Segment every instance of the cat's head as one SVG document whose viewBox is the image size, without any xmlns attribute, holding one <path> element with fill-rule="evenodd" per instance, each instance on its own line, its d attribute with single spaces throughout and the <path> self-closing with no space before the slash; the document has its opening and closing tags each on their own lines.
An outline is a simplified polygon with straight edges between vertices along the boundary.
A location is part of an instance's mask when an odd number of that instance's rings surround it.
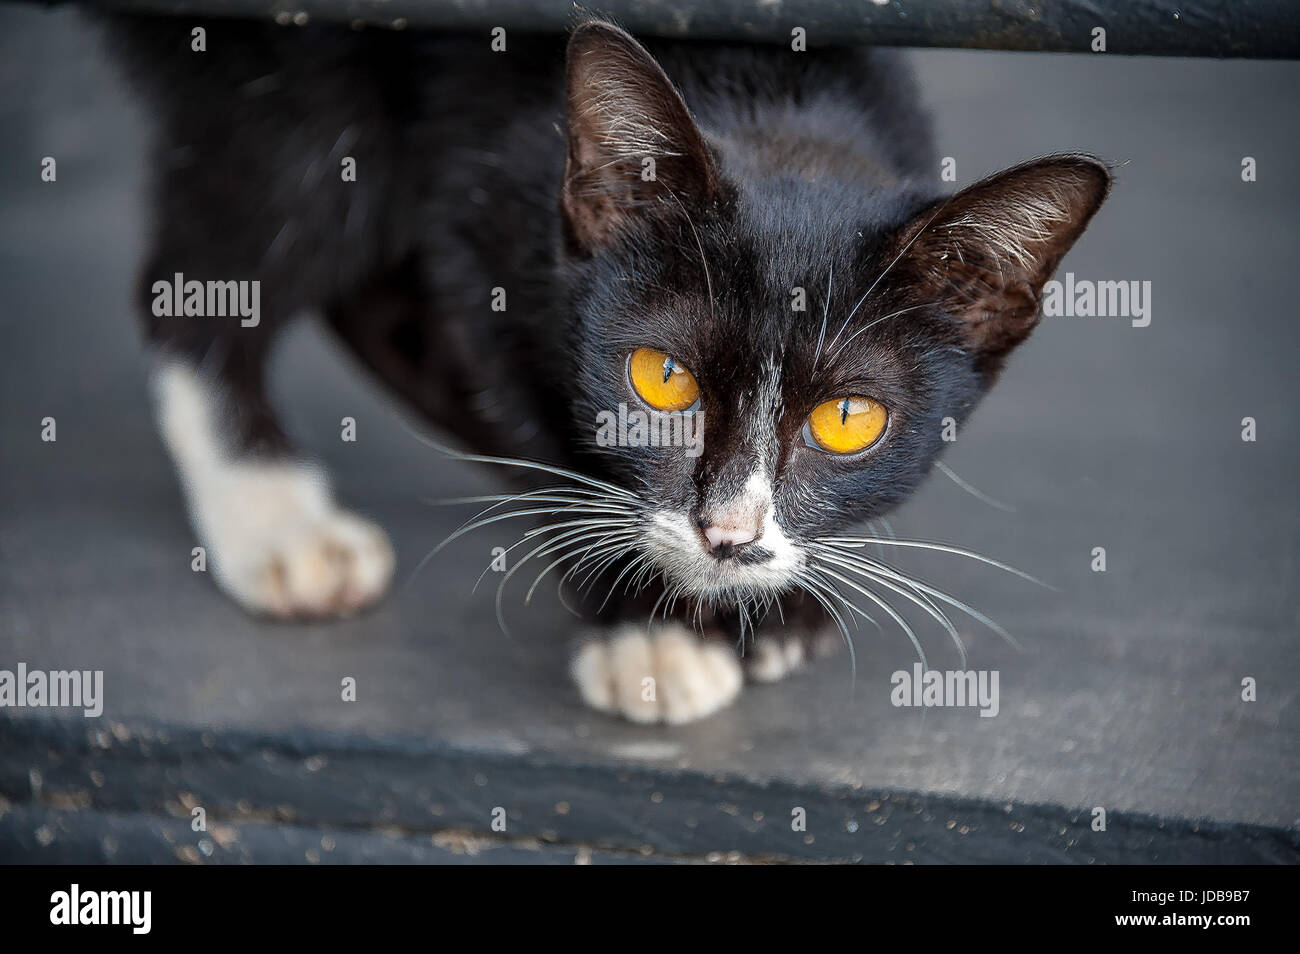
<svg viewBox="0 0 1300 954">
<path fill-rule="evenodd" d="M 817 540 L 887 511 L 910 494 L 930 470 L 942 448 L 945 418 L 960 423 L 996 378 L 1006 356 L 1035 328 L 1043 286 L 1104 199 L 1111 179 L 1099 160 L 1072 154 L 1027 162 L 945 198 L 904 183 L 872 188 L 837 144 L 773 135 L 732 142 L 703 133 L 664 71 L 636 40 L 606 23 L 579 26 L 570 43 L 567 73 L 568 155 L 561 197 L 567 283 L 577 369 L 573 409 L 610 479 L 636 494 L 643 506 L 636 545 L 670 580 L 697 595 L 728 600 L 790 588 Z"/>
</svg>

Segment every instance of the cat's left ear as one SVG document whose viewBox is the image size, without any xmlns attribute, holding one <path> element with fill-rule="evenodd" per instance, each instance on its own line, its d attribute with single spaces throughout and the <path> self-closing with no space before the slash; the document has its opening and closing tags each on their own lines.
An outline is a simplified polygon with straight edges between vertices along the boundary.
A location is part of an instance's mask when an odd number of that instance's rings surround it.
<svg viewBox="0 0 1300 954">
<path fill-rule="evenodd" d="M 718 178 L 712 154 L 677 90 L 651 54 L 626 32 L 602 21 L 589 21 L 577 27 L 568 44 L 566 78 L 567 85 L 568 147 L 562 200 L 568 243 L 572 252 L 589 253 L 610 242 L 620 230 L 640 217 L 670 214 L 679 204 L 709 202 L 717 193 Z"/>
<path fill-rule="evenodd" d="M 1112 178 L 1103 162 L 1086 155 L 1058 155 L 1028 162 L 992 176 L 926 209 L 901 231 L 895 241 L 894 280 L 939 303 L 961 323 L 962 330 L 982 369 L 995 374 L 1004 356 L 1029 335 L 1038 322 L 1040 301 L 1045 285 L 1108 194 Z"/>
</svg>

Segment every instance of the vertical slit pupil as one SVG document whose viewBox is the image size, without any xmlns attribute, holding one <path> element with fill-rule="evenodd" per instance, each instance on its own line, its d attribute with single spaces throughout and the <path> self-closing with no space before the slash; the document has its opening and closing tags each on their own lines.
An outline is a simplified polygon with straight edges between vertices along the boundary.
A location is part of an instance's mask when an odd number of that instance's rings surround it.
<svg viewBox="0 0 1300 954">
<path fill-rule="evenodd" d="M 675 364 L 672 357 L 665 358 L 663 366 L 664 374 L 662 383 L 667 383 L 675 369 Z"/>
<path fill-rule="evenodd" d="M 850 398 L 845 398 L 841 404 L 840 408 L 841 410 L 841 426 L 845 425 L 850 407 Z"/>
</svg>

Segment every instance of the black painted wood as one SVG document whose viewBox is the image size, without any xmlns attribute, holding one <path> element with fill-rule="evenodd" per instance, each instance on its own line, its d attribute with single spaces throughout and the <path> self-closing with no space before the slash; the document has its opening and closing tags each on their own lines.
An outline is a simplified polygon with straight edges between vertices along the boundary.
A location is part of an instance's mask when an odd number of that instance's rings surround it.
<svg viewBox="0 0 1300 954">
<path fill-rule="evenodd" d="M 968 798 L 772 780 L 760 784 L 731 775 L 565 763 L 546 752 L 528 756 L 455 749 L 413 738 L 376 740 L 311 733 L 250 734 L 115 725 L 106 732 L 79 722 L 0 721 L 0 746 L 7 758 L 0 770 L 0 794 L 12 803 L 0 819 L 0 860 L 121 860 L 105 856 L 105 836 L 137 859 L 201 861 L 222 850 L 231 860 L 276 861 L 302 849 L 297 861 L 319 862 L 317 833 L 351 832 L 337 860 L 442 860 L 437 853 L 479 851 L 487 861 L 568 860 L 593 849 L 618 857 L 649 857 L 664 860 L 802 860 L 880 863 L 1300 863 L 1300 844 L 1292 833 L 1260 826 L 1163 819 L 1140 813 L 1112 813 L 1104 831 L 1093 831 L 1091 813 L 1047 805 L 995 804 Z M 203 809 L 206 831 L 193 832 L 189 823 L 197 807 Z M 536 859 L 521 851 L 548 851 Z M 133 842 L 147 833 L 147 847 Z"/>
<path fill-rule="evenodd" d="M 1195 0 L 1173 4 L 1150 0 L 1031 0 L 1000 3 L 975 0 L 803 0 L 772 3 L 761 0 L 604 0 L 583 6 L 613 18 L 633 32 L 646 35 L 731 39 L 788 44 L 794 27 L 804 28 L 809 46 L 849 42 L 883 45 L 1090 53 L 1096 28 L 1106 31 L 1105 50 L 1110 53 L 1185 56 L 1293 58 L 1300 54 L 1300 8 L 1288 0 Z M 92 5 L 142 10 L 191 17 L 206 15 L 275 19 L 287 25 L 320 19 L 396 28 L 423 27 L 488 31 L 495 27 L 524 31 L 559 32 L 571 25 L 580 8 L 567 0 L 482 0 L 471 4 L 438 0 L 93 0 Z"/>
</svg>

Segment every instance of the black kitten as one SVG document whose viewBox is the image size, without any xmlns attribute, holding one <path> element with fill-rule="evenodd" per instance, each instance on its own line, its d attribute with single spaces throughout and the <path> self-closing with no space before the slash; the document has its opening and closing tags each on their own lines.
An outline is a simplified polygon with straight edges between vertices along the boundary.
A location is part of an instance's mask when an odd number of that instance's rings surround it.
<svg viewBox="0 0 1300 954">
<path fill-rule="evenodd" d="M 532 494 L 510 502 L 517 510 L 553 509 L 552 528 L 513 553 L 590 586 L 604 635 L 580 649 L 572 669 L 588 703 L 642 721 L 688 722 L 729 703 L 743 682 L 738 644 L 755 679 L 777 678 L 804 660 L 808 637 L 844 623 L 853 597 L 881 607 L 901 597 L 941 621 L 945 595 L 864 556 L 843 539 L 854 524 L 884 513 L 913 491 L 941 453 L 943 419 L 963 420 L 1038 320 L 1041 289 L 1108 193 L 1109 175 L 1100 161 L 1076 154 L 1033 160 L 941 200 L 926 126 L 902 61 L 882 52 L 677 43 L 643 46 L 611 24 L 584 21 L 567 42 L 510 36 L 508 52 L 492 52 L 488 40 L 209 22 L 204 53 L 192 50 L 193 23 L 114 20 L 117 43 L 159 121 L 153 243 L 142 277 L 141 310 L 158 358 L 159 419 L 220 586 L 250 610 L 281 616 L 330 615 L 369 604 L 387 587 L 394 561 L 383 531 L 334 504 L 322 473 L 295 456 L 265 400 L 262 372 L 271 338 L 297 311 L 315 310 L 392 390 L 474 452 L 548 464 L 516 470 Z"/>
</svg>

